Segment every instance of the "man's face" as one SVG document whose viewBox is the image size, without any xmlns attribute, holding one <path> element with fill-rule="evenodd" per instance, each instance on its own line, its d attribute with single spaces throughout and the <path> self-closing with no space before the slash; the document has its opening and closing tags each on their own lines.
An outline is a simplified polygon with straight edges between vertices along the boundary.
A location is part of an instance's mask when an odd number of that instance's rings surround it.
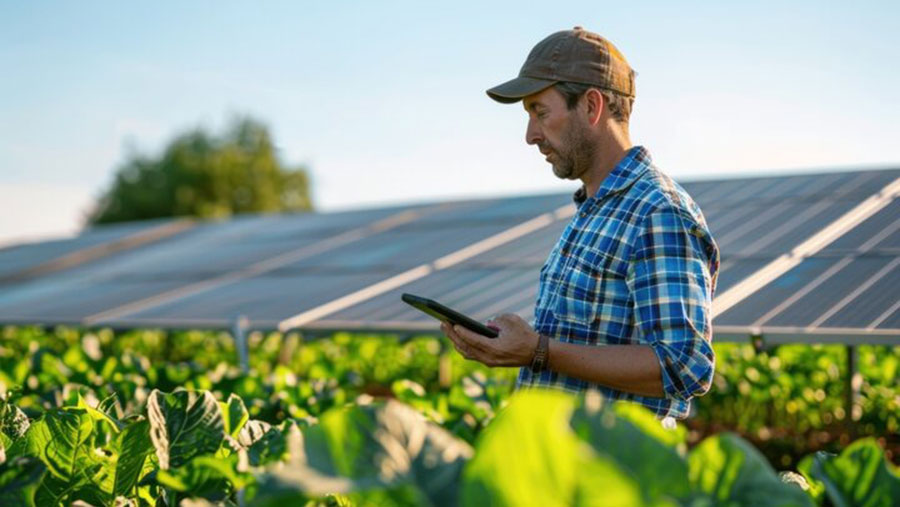
<svg viewBox="0 0 900 507">
<path fill-rule="evenodd" d="M 591 167 L 595 153 L 595 144 L 588 139 L 586 121 L 577 113 L 578 109 L 568 110 L 564 97 L 553 86 L 541 92 L 524 98 L 523 103 L 529 117 L 526 138 L 526 143 L 537 145 L 541 152 L 552 165 L 554 174 L 561 179 L 577 179 Z"/>
</svg>

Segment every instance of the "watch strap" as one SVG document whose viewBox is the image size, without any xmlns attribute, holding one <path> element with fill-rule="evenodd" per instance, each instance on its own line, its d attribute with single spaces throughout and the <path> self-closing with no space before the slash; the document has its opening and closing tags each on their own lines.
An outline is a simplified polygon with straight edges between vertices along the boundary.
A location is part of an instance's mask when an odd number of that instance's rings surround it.
<svg viewBox="0 0 900 507">
<path fill-rule="evenodd" d="M 549 356 L 549 336 L 540 333 L 537 346 L 535 350 L 531 365 L 531 370 L 534 372 L 538 372 L 543 371 L 547 367 Z"/>
</svg>

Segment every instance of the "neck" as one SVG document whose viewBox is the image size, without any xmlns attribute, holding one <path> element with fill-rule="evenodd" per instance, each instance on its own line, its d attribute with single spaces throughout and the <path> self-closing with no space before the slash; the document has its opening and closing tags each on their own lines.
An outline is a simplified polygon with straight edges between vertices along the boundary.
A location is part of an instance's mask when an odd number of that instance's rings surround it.
<svg viewBox="0 0 900 507">
<path fill-rule="evenodd" d="M 598 146 L 597 155 L 591 168 L 580 177 L 583 182 L 588 196 L 594 196 L 602 183 L 624 157 L 626 153 L 632 146 L 627 130 L 614 125 L 606 129 L 598 140 Z"/>
</svg>

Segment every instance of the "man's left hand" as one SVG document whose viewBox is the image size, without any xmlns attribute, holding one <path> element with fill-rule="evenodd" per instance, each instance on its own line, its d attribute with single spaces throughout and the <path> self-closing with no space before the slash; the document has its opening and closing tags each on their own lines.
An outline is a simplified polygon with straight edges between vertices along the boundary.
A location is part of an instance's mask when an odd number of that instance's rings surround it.
<svg viewBox="0 0 900 507">
<path fill-rule="evenodd" d="M 525 366 L 530 365 L 538 343 L 539 335 L 524 319 L 514 314 L 504 314 L 487 321 L 486 325 L 497 330 L 499 335 L 497 338 L 491 338 L 471 331 L 459 325 L 452 325 L 446 322 L 441 323 L 441 329 L 452 341 L 457 351 L 467 359 L 478 361 L 488 366 Z"/>
</svg>

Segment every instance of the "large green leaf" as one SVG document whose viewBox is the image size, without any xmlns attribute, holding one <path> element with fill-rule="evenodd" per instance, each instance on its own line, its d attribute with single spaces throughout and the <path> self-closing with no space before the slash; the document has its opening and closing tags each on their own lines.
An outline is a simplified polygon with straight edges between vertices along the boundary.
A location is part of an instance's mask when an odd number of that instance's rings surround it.
<svg viewBox="0 0 900 507">
<path fill-rule="evenodd" d="M 608 457 L 595 453 L 591 447 L 577 437 L 569 422 L 575 406 L 575 397 L 560 392 L 530 389 L 514 394 L 507 406 L 485 430 L 477 443 L 475 456 L 468 464 L 464 473 L 462 498 L 465 505 L 486 505 L 509 506 L 529 505 L 552 506 L 590 505 L 643 505 L 640 489 L 627 472 Z M 589 420 L 578 423 L 593 426 L 589 415 L 583 414 Z"/>
<path fill-rule="evenodd" d="M 28 442 L 28 453 L 39 457 L 47 466 L 51 474 L 67 482 L 77 475 L 83 473 L 78 467 L 80 459 L 85 459 L 90 457 L 89 441 L 94 428 L 94 422 L 92 418 L 84 409 L 54 409 L 48 411 L 38 420 L 32 424 L 26 435 Z"/>
<path fill-rule="evenodd" d="M 692 450 L 688 458 L 690 482 L 696 493 L 710 496 L 714 502 L 728 505 L 757 506 L 804 506 L 813 505 L 810 497 L 797 485 L 783 483 L 762 455 L 749 443 L 737 436 L 729 433 L 724 433 L 706 439 Z"/>
<path fill-rule="evenodd" d="M 799 468 L 816 486 L 823 485 L 827 497 L 835 506 L 892 506 L 900 502 L 900 477 L 886 459 L 882 450 L 873 438 L 865 438 L 852 443 L 837 456 L 819 452 L 804 459 Z"/>
<path fill-rule="evenodd" d="M 108 497 L 103 471 L 110 469 L 113 458 L 105 454 L 94 445 L 95 419 L 86 410 L 77 408 L 47 410 L 39 420 L 32 424 L 26 435 L 28 454 L 38 456 L 47 467 L 50 473 L 46 475 L 40 484 L 35 495 L 35 502 L 39 505 L 53 505 L 80 500 L 93 504 L 104 503 Z"/>
<path fill-rule="evenodd" d="M 133 487 L 137 484 L 141 477 L 145 462 L 148 456 L 154 449 L 150 437 L 150 426 L 148 421 L 142 420 L 133 423 L 126 427 L 117 437 L 116 444 L 118 455 L 115 472 L 114 494 L 127 496 Z"/>
<path fill-rule="evenodd" d="M 161 469 L 178 468 L 197 456 L 215 453 L 225 437 L 223 417 L 219 406 L 212 394 L 207 391 L 178 391 L 166 394 L 154 389 L 148 399 L 147 407 L 151 438 Z"/>
<path fill-rule="evenodd" d="M 423 416 L 408 406 L 392 400 L 385 403 L 334 409 L 325 413 L 318 424 L 305 430 L 301 444 L 290 448 L 292 462 L 286 467 L 275 469 L 262 477 L 259 500 L 265 503 L 267 497 L 283 495 L 287 491 L 297 491 L 303 496 L 320 497 L 330 493 L 351 494 L 363 503 L 380 502 L 389 505 L 457 505 L 459 479 L 464 463 L 472 455 L 472 448 L 445 430 L 425 420 Z"/>
<path fill-rule="evenodd" d="M 573 413 L 571 424 L 576 433 L 593 447 L 596 452 L 606 454 L 640 483 L 642 491 L 648 501 L 655 501 L 662 498 L 685 499 L 690 495 L 687 463 L 675 448 L 681 440 L 676 431 L 664 429 L 658 419 L 648 410 L 630 403 L 617 403 L 614 410 L 608 408 L 603 410 L 587 401 Z"/>
<path fill-rule="evenodd" d="M 35 490 L 47 467 L 37 458 L 33 457 L 20 457 L 0 463 L 0 505 L 34 505 L 33 498 Z"/>
<path fill-rule="evenodd" d="M 649 504 L 643 499 L 642 490 L 646 485 L 639 483 L 624 470 L 617 461 L 605 455 L 597 455 L 580 461 L 577 477 L 577 482 L 572 501 L 572 505 L 579 506 L 601 507 L 612 506 L 631 506 L 652 505 L 660 507 L 667 505 L 664 501 L 659 501 Z"/>
</svg>

